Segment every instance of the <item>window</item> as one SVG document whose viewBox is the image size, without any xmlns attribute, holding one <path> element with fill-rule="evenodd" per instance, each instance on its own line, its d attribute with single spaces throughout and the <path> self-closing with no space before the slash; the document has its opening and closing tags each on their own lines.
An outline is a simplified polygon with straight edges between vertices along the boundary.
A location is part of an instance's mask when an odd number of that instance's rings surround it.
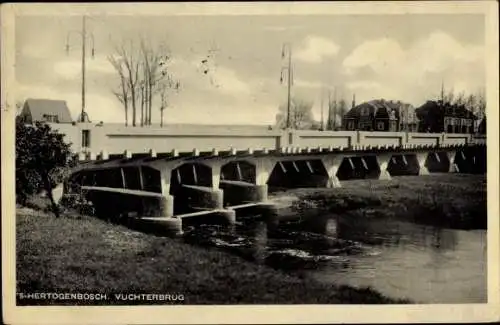
<svg viewBox="0 0 500 325">
<path fill-rule="evenodd" d="M 377 122 L 377 130 L 382 131 L 384 130 L 384 122 Z"/>
<path fill-rule="evenodd" d="M 43 117 L 44 121 L 54 123 L 58 123 L 59 121 L 58 122 L 58 117 L 57 115 L 53 115 L 43 114 Z"/>
<path fill-rule="evenodd" d="M 353 121 L 349 121 L 348 124 L 348 130 L 354 130 L 354 123 Z"/>
<path fill-rule="evenodd" d="M 86 148 L 90 147 L 90 130 L 82 130 L 82 147 Z"/>
</svg>

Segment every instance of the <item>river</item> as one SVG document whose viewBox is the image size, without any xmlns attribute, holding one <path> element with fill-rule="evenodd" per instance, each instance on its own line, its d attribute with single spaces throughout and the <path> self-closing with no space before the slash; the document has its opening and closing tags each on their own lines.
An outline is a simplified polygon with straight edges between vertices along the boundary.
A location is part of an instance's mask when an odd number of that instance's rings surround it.
<svg viewBox="0 0 500 325">
<path fill-rule="evenodd" d="M 205 245 L 210 244 L 251 259 L 257 263 L 264 263 L 272 267 L 323 282 L 339 285 L 343 284 L 355 287 L 370 287 L 391 298 L 405 298 L 415 303 L 485 303 L 487 298 L 486 271 L 486 246 L 487 238 L 485 230 L 458 230 L 417 224 L 393 217 L 361 218 L 315 212 L 313 208 L 307 216 L 299 216 L 298 221 L 282 223 L 276 225 L 251 217 L 240 223 L 231 232 L 216 226 L 200 226 L 187 231 L 185 240 Z"/>
</svg>

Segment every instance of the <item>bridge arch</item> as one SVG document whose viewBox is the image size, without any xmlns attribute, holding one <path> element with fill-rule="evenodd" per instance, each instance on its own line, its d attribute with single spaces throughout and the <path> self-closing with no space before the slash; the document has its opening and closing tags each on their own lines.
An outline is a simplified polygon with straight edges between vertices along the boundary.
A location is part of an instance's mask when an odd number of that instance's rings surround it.
<svg viewBox="0 0 500 325">
<path fill-rule="evenodd" d="M 325 167 L 320 159 L 311 158 L 306 160 L 282 160 L 277 162 L 269 176 L 268 184 L 272 191 L 283 188 L 311 187 L 326 186 L 328 179 L 328 174 Z"/>
<path fill-rule="evenodd" d="M 212 187 L 212 169 L 205 164 L 196 162 L 194 163 L 187 162 L 178 166 L 171 171 L 171 175 L 170 194 L 175 195 L 175 191 L 176 193 L 182 185 L 190 185 L 197 186 Z"/>
<path fill-rule="evenodd" d="M 238 160 L 234 161 L 231 161 L 221 166 L 221 180 L 230 180 L 241 181 L 254 184 L 256 183 L 256 168 L 255 164 L 249 161 L 243 160 Z"/>
</svg>

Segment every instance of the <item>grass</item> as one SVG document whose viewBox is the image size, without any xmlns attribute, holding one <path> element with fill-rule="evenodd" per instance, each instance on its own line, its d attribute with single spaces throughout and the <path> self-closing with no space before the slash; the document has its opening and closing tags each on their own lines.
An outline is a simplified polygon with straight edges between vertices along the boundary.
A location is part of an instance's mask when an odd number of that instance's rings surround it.
<svg viewBox="0 0 500 325">
<path fill-rule="evenodd" d="M 41 211 L 18 209 L 16 228 L 17 239 L 16 243 L 17 253 L 16 267 L 18 292 L 96 293 L 176 293 L 184 295 L 186 304 L 339 304 L 360 303 L 367 304 L 390 303 L 408 303 L 408 301 L 388 298 L 368 288 L 358 289 L 346 286 L 334 286 L 295 276 L 254 263 L 220 250 L 186 244 L 177 239 L 157 237 L 133 231 L 123 226 L 108 223 L 94 217 L 64 215 L 58 219 Z M 71 301 L 66 304 L 118 304 L 167 303 L 164 301 L 109 301 Z M 62 300 L 57 301 L 37 300 L 18 300 L 19 305 L 46 304 L 65 304 Z"/>
<path fill-rule="evenodd" d="M 293 191 L 302 199 L 297 209 L 307 209 L 312 206 L 335 213 L 348 213 L 355 216 L 364 217 L 390 217 L 399 218 L 418 223 L 427 224 L 456 229 L 487 229 L 486 175 L 448 174 L 434 174 L 426 176 L 403 176 L 394 178 L 390 181 L 366 180 L 355 180 L 342 183 L 342 188 L 336 189 L 300 189 Z"/>
</svg>

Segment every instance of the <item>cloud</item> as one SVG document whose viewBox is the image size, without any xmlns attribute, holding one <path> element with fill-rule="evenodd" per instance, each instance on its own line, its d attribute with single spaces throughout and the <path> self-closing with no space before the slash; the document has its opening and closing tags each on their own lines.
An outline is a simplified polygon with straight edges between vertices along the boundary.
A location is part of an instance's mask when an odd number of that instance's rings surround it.
<svg viewBox="0 0 500 325">
<path fill-rule="evenodd" d="M 300 80 L 294 80 L 294 86 L 298 87 L 311 88 L 316 88 L 318 89 L 327 85 L 323 83 L 322 82 L 299 79 Z"/>
<path fill-rule="evenodd" d="M 343 72 L 350 79 L 346 87 L 360 94 L 362 98 L 376 98 L 389 97 L 408 101 L 415 105 L 419 105 L 431 96 L 438 93 L 443 80 L 446 87 L 475 92 L 484 85 L 484 50 L 483 46 L 471 44 L 462 44 L 449 35 L 441 31 L 436 31 L 423 38 L 417 40 L 404 49 L 396 40 L 389 38 L 383 38 L 366 41 L 355 48 L 342 62 Z M 372 72 L 367 74 L 367 68 Z"/>
<path fill-rule="evenodd" d="M 366 80 L 361 80 L 357 81 L 347 82 L 346 87 L 351 90 L 358 89 L 375 89 L 380 87 L 380 85 L 378 82 Z"/>
<path fill-rule="evenodd" d="M 304 42 L 304 46 L 296 53 L 295 57 L 302 61 L 310 63 L 319 63 L 323 61 L 324 57 L 335 56 L 339 51 L 340 47 L 336 44 L 330 40 L 326 38 L 315 36 L 309 36 Z"/>
<path fill-rule="evenodd" d="M 223 95 L 246 94 L 250 93 L 251 89 L 248 83 L 241 78 L 236 71 L 227 67 L 216 65 L 210 62 L 204 63 L 198 60 L 187 60 L 176 58 L 171 61 L 169 65 L 169 70 L 174 77 L 179 80 L 184 89 L 208 92 L 223 96 Z"/>
<path fill-rule="evenodd" d="M 348 74 L 353 74 L 353 70 L 367 66 L 372 68 L 376 73 L 383 73 L 387 68 L 404 60 L 405 53 L 397 41 L 383 37 L 382 39 L 366 41 L 354 49 L 352 53 L 343 60 L 343 65 Z"/>
<path fill-rule="evenodd" d="M 73 59 L 67 59 L 61 61 L 55 62 L 53 68 L 55 73 L 59 76 L 65 79 L 70 80 L 81 77 L 82 64 L 81 60 Z M 102 56 L 97 56 L 93 59 L 87 59 L 86 64 L 86 70 L 90 73 L 101 74 L 111 74 L 115 73 L 115 71 L 111 64 L 108 61 L 106 57 Z"/>
</svg>

